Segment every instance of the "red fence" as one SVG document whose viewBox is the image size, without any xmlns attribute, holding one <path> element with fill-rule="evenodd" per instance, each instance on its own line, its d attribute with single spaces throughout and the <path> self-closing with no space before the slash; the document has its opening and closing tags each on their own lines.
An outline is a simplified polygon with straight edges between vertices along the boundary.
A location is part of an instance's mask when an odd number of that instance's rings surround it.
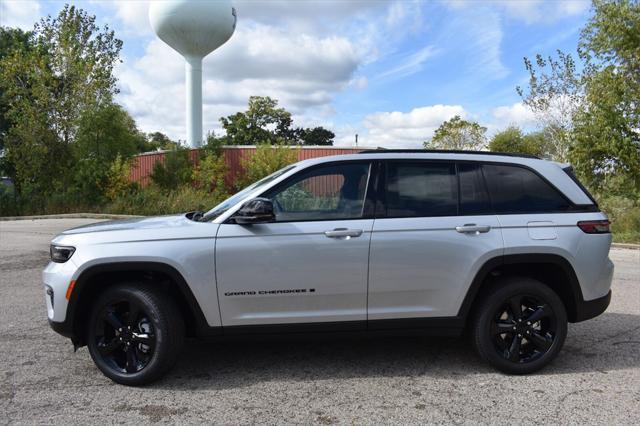
<svg viewBox="0 0 640 426">
<path fill-rule="evenodd" d="M 160 161 L 164 161 L 165 152 L 154 152 L 137 155 L 133 160 L 130 177 L 131 181 L 138 182 L 140 186 L 144 187 L 150 184 L 150 176 L 156 162 Z M 238 174 L 242 173 L 241 158 L 252 155 L 256 148 L 253 146 L 230 146 L 222 148 L 229 171 L 226 180 L 227 184 L 232 185 Z M 301 147 L 298 151 L 298 160 L 302 160 L 312 158 L 325 156 L 357 153 L 365 148 L 318 147 Z M 193 149 L 188 153 L 192 163 L 198 165 L 199 149 Z"/>
</svg>

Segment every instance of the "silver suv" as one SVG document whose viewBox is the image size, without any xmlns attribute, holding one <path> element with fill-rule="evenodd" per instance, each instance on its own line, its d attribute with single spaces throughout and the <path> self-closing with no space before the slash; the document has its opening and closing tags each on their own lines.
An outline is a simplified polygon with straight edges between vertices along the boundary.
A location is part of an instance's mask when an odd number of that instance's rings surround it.
<svg viewBox="0 0 640 426">
<path fill-rule="evenodd" d="M 567 333 L 567 322 L 583 321 L 601 314 L 609 306 L 613 264 L 608 258 L 611 239 L 607 217 L 573 175 L 571 167 L 531 157 L 479 152 L 380 151 L 311 159 L 284 168 L 246 188 L 209 211 L 170 216 L 98 223 L 65 231 L 51 242 L 51 261 L 43 272 L 49 321 L 54 330 L 71 339 L 75 347 L 87 345 L 94 362 L 105 375 L 119 383 L 133 385 L 147 383 L 162 376 L 176 361 L 185 336 L 222 338 L 239 334 L 337 332 L 398 333 L 402 331 L 455 336 L 467 329 L 480 356 L 497 369 L 513 375 L 534 372 L 550 362 L 561 349 Z"/>
</svg>

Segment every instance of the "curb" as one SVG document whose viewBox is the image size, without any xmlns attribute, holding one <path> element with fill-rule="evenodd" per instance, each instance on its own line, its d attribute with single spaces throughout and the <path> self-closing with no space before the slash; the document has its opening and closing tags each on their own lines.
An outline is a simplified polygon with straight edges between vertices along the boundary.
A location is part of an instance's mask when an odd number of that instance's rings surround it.
<svg viewBox="0 0 640 426">
<path fill-rule="evenodd" d="M 611 248 L 625 249 L 640 250 L 640 244 L 620 243 L 612 243 Z"/>
<path fill-rule="evenodd" d="M 60 219 L 79 218 L 102 219 L 121 219 L 140 218 L 145 216 L 133 215 L 111 214 L 87 213 L 69 213 L 67 214 L 41 215 L 23 216 L 10 216 L 0 217 L 0 221 L 26 220 L 45 219 Z"/>
</svg>

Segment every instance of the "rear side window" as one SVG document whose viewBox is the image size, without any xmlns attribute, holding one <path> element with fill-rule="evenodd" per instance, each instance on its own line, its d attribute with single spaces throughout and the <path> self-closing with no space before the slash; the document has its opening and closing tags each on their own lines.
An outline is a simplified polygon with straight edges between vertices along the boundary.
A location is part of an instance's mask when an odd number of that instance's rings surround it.
<svg viewBox="0 0 640 426">
<path fill-rule="evenodd" d="M 535 173 L 522 167 L 502 165 L 483 165 L 484 176 L 486 180 L 494 210 L 498 214 L 506 214 L 556 212 L 566 211 L 571 207 L 568 201 L 554 188 Z"/>
<path fill-rule="evenodd" d="M 457 215 L 457 182 L 454 165 L 443 163 L 411 162 L 388 162 L 387 166 L 386 181 L 386 197 L 387 217 L 418 217 L 441 216 L 452 216 Z"/>
<path fill-rule="evenodd" d="M 482 176 L 481 168 L 479 164 L 465 163 L 459 163 L 458 168 L 460 199 L 460 215 L 469 215 L 490 214 L 492 211 L 488 195 Z"/>
</svg>

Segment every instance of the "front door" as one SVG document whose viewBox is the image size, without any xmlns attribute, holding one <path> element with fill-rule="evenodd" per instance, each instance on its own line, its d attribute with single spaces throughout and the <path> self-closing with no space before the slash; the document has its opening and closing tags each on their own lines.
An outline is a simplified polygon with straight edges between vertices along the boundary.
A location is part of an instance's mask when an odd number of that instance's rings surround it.
<svg viewBox="0 0 640 426">
<path fill-rule="evenodd" d="M 368 253 L 373 221 L 368 213 L 367 191 L 371 165 L 367 160 L 326 164 L 305 169 L 260 196 L 273 200 L 276 219 L 274 223 L 247 225 L 225 223 L 220 226 L 216 242 L 216 274 L 222 324 L 230 329 L 245 330 L 247 328 L 231 326 L 310 324 L 315 327 L 330 322 L 345 322 L 349 328 L 364 328 L 366 323 Z"/>
</svg>

